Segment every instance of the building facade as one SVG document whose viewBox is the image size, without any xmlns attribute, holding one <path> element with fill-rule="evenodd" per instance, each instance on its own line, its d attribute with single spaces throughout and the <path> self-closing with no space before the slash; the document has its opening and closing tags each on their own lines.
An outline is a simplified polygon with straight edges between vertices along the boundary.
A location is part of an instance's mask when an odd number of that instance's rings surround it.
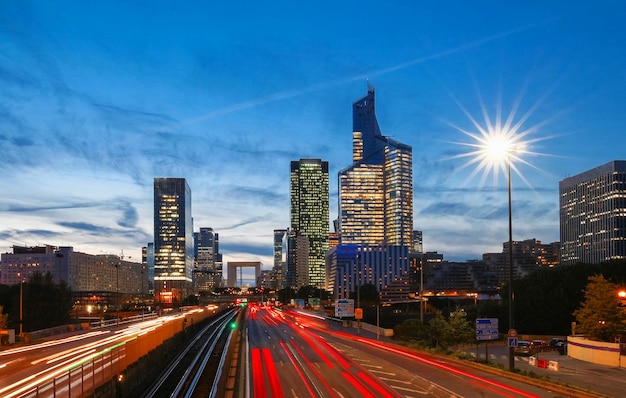
<svg viewBox="0 0 626 398">
<path fill-rule="evenodd" d="M 309 285 L 322 287 L 325 283 L 325 254 L 329 247 L 329 183 L 328 162 L 320 159 L 301 159 L 297 161 L 292 161 L 290 169 L 290 233 L 293 237 L 289 241 L 295 244 L 292 257 L 293 261 L 288 263 L 288 273 L 295 273 L 289 278 L 294 284 L 295 288 Z"/>
<path fill-rule="evenodd" d="M 192 291 L 194 247 L 191 205 L 191 189 L 184 178 L 154 178 L 154 278 L 155 300 L 163 305 L 170 305 L 182 302 Z"/>
<path fill-rule="evenodd" d="M 287 274 L 285 253 L 286 255 L 287 229 L 275 229 L 273 234 L 274 238 L 274 247 L 273 251 L 274 255 L 274 260 L 271 279 L 270 288 L 278 290 L 283 289 L 286 285 L 286 276 Z"/>
<path fill-rule="evenodd" d="M 145 300 L 149 293 L 147 272 L 143 264 L 124 260 L 121 256 L 105 254 L 93 255 L 74 251 L 73 247 L 58 247 L 48 245 L 36 247 L 13 247 L 13 253 L 5 253 L 1 254 L 0 267 L 1 273 L 0 284 L 13 285 L 28 281 L 35 273 L 50 274 L 54 283 L 65 283 L 72 292 L 78 307 L 92 305 L 95 311 L 108 310 L 118 310 L 133 303 Z"/>
<path fill-rule="evenodd" d="M 412 147 L 382 135 L 376 117 L 374 88 L 368 85 L 367 95 L 353 103 L 353 141 L 352 164 L 338 173 L 339 204 L 337 230 L 339 237 L 339 244 L 330 254 L 327 260 L 327 279 L 336 299 L 345 297 L 358 283 L 371 283 L 376 286 L 382 298 L 387 301 L 395 301 L 408 298 L 411 293 L 411 279 L 409 254 L 414 249 L 413 223 Z"/>
<path fill-rule="evenodd" d="M 412 172 L 412 148 L 393 139 L 382 135 L 375 115 L 375 89 L 369 85 L 367 95 L 353 104 L 353 161 L 352 165 L 340 171 L 338 176 L 339 188 L 339 234 L 341 244 L 386 245 L 412 247 L 413 237 L 413 195 Z"/>
<path fill-rule="evenodd" d="M 194 292 L 213 292 L 216 288 L 224 287 L 222 256 L 219 250 L 219 234 L 215 233 L 212 228 L 205 227 L 194 233 L 194 269 L 193 273 L 194 287 Z"/>
<path fill-rule="evenodd" d="M 596 168 L 565 179 L 559 182 L 561 264 L 590 263 L 598 263 L 609 260 L 626 258 L 626 161 L 613 161 Z"/>
<path fill-rule="evenodd" d="M 339 245 L 330 250 L 327 255 L 329 265 L 327 278 L 329 286 L 333 288 L 332 292 L 335 299 L 350 298 L 352 293 L 357 291 L 358 287 L 367 284 L 373 284 L 380 294 L 381 301 L 392 302 L 406 300 L 413 291 L 410 285 L 409 248 L 405 246 L 378 246 L 348 245 Z"/>
</svg>

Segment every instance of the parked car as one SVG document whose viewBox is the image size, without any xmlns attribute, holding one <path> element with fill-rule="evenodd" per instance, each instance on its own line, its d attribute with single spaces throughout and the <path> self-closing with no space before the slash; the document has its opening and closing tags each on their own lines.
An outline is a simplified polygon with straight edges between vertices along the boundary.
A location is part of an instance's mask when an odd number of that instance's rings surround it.
<svg viewBox="0 0 626 398">
<path fill-rule="evenodd" d="M 543 340 L 537 340 L 539 339 L 535 340 L 532 340 L 531 343 L 534 353 L 539 352 L 541 352 L 549 350 L 550 348 L 547 343 Z"/>
<path fill-rule="evenodd" d="M 556 349 L 559 353 L 561 355 L 565 355 L 567 352 L 567 341 L 556 342 Z"/>
<path fill-rule="evenodd" d="M 548 345 L 551 349 L 556 350 L 560 342 L 561 343 L 565 343 L 565 339 L 561 338 L 551 338 L 549 342 L 548 341 Z"/>
<path fill-rule="evenodd" d="M 517 342 L 517 346 L 516 346 L 514 351 L 515 355 L 525 355 L 529 356 L 534 354 L 533 347 L 530 341 L 526 341 L 522 340 Z"/>
</svg>

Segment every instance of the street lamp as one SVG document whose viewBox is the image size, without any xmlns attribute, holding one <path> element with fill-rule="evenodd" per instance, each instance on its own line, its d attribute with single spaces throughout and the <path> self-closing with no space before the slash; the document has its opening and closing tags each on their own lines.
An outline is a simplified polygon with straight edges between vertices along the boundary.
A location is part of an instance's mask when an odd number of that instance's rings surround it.
<svg viewBox="0 0 626 398">
<path fill-rule="evenodd" d="M 23 277 L 21 269 L 19 275 L 20 279 L 20 283 L 19 312 L 19 336 L 23 336 Z"/>
<path fill-rule="evenodd" d="M 520 126 L 512 126 L 508 123 L 503 126 L 498 122 L 494 125 L 488 122 L 489 128 L 486 129 L 476 125 L 481 134 L 476 134 L 462 131 L 476 140 L 476 143 L 464 144 L 473 148 L 471 152 L 462 155 L 458 157 L 473 157 L 464 165 L 478 164 L 472 176 L 483 170 L 483 180 L 489 172 L 494 172 L 494 181 L 501 170 L 507 179 L 508 203 L 508 270 L 509 332 L 513 331 L 514 323 L 513 263 L 512 216 L 512 194 L 511 173 L 512 169 L 526 181 L 512 162 L 517 161 L 525 162 L 521 159 L 520 155 L 527 152 L 528 141 L 522 140 L 530 131 L 519 132 L 515 129 Z M 509 350 L 509 370 L 514 371 L 514 355 L 515 347 L 511 346 Z"/>
<path fill-rule="evenodd" d="M 508 188 L 508 222 L 509 244 L 509 290 L 508 294 L 509 304 L 509 330 L 514 329 L 514 308 L 513 303 L 514 299 L 513 286 L 513 253 L 512 230 L 512 210 L 511 177 L 511 165 L 510 152 L 507 155 L 507 166 Z M 511 345 L 509 348 L 509 368 L 512 372 L 515 368 L 514 361 L 515 347 Z"/>
</svg>

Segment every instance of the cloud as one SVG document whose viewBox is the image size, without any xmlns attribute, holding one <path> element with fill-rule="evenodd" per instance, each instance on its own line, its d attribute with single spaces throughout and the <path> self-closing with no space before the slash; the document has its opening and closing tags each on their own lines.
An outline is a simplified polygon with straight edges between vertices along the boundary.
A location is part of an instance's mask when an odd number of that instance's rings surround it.
<svg viewBox="0 0 626 398">
<path fill-rule="evenodd" d="M 245 253 L 253 255 L 264 256 L 273 256 L 273 248 L 269 245 L 265 244 L 255 245 L 250 244 L 230 243 L 224 243 L 220 242 L 220 251 L 223 253 Z"/>
<path fill-rule="evenodd" d="M 128 228 L 132 228 L 136 226 L 139 218 L 138 213 L 135 207 L 129 203 L 121 203 L 117 208 L 123 213 L 118 221 L 118 225 L 122 227 Z"/>
</svg>

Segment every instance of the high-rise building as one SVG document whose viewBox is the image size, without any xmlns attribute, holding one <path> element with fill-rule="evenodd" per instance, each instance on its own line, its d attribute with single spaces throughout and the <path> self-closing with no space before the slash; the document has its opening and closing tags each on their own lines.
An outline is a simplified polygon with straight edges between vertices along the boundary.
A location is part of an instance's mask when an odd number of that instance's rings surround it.
<svg viewBox="0 0 626 398">
<path fill-rule="evenodd" d="M 291 162 L 290 185 L 290 233 L 294 237 L 288 241 L 295 244 L 295 256 L 290 256 L 295 259 L 295 263 L 288 265 L 288 273 L 295 272 L 291 280 L 298 287 L 309 285 L 320 286 L 325 285 L 325 254 L 329 247 L 329 185 L 328 162 L 317 159 L 303 159 Z"/>
<path fill-rule="evenodd" d="M 626 161 L 613 161 L 582 173 L 565 179 L 559 182 L 561 264 L 588 263 L 598 263 L 609 260 L 626 258 Z"/>
<path fill-rule="evenodd" d="M 214 232 L 212 228 L 205 227 L 200 229 L 199 232 L 194 232 L 194 292 L 202 291 L 211 292 L 217 288 L 223 286 L 222 263 L 222 256 L 219 252 L 219 234 Z"/>
<path fill-rule="evenodd" d="M 414 230 L 413 232 L 412 247 L 412 253 L 420 254 L 423 253 L 423 232 L 420 230 Z"/>
<path fill-rule="evenodd" d="M 142 248 L 142 265 L 143 263 L 147 272 L 147 280 L 149 292 L 150 294 L 154 294 L 154 243 L 150 242 L 146 246 Z"/>
<path fill-rule="evenodd" d="M 286 281 L 286 262 L 284 256 L 286 252 L 286 243 L 287 229 L 274 229 L 274 262 L 272 272 L 272 282 L 269 287 L 280 290 L 284 288 Z"/>
<path fill-rule="evenodd" d="M 192 292 L 193 260 L 194 243 L 193 238 L 193 225 L 191 213 L 191 189 L 184 178 L 154 178 L 154 268 L 155 300 L 166 305 L 179 303 Z"/>
<path fill-rule="evenodd" d="M 412 247 L 413 221 L 412 147 L 381 134 L 375 112 L 375 93 L 373 87 L 369 86 L 367 95 L 353 104 L 353 164 L 339 172 L 339 231 L 341 244 L 386 245 Z"/>
</svg>

